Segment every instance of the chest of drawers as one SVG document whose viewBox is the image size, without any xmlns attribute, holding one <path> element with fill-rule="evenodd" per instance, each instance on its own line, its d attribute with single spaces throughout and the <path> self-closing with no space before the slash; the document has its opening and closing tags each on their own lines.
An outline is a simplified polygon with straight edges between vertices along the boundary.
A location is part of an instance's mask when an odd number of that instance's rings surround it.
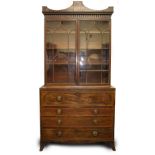
<svg viewBox="0 0 155 155">
<path fill-rule="evenodd" d="M 40 130 L 41 138 L 41 151 L 45 145 L 50 142 L 63 143 L 89 143 L 108 142 L 112 145 L 112 149 L 115 150 L 114 141 L 114 123 L 115 101 L 115 89 L 111 87 L 95 87 L 91 86 L 91 89 L 89 86 L 83 87 L 57 87 L 51 87 L 53 88 L 47 87 L 42 87 L 40 90 L 40 112 L 41 120 L 40 118 L 41 132 Z"/>
</svg>

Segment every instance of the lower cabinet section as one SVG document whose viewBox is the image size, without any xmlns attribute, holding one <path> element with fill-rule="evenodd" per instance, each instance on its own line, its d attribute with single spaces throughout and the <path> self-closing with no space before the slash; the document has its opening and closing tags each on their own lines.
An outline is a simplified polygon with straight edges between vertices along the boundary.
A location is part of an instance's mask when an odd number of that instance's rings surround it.
<svg viewBox="0 0 155 155">
<path fill-rule="evenodd" d="M 114 130 L 115 96 L 115 89 L 111 87 L 95 87 L 93 90 L 92 86 L 89 88 L 84 86 L 79 88 L 75 87 L 70 87 L 66 88 L 62 87 L 57 87 L 51 86 L 53 87 L 42 87 L 40 90 L 40 150 L 44 149 L 44 145 L 51 142 L 62 143 L 75 143 L 73 144 L 87 143 L 110 142 L 112 145 L 112 149 L 115 150 L 114 139 Z"/>
</svg>

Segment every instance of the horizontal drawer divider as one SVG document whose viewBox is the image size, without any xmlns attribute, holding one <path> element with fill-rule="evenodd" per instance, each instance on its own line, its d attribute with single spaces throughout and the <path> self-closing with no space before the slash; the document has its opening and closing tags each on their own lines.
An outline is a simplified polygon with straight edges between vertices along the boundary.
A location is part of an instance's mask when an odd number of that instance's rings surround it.
<svg viewBox="0 0 155 155">
<path fill-rule="evenodd" d="M 99 129 L 104 130 L 112 130 L 113 132 L 113 127 L 109 127 L 97 126 L 88 126 L 90 127 L 86 126 L 79 126 L 79 128 L 77 129 L 77 127 L 73 126 L 65 126 L 61 127 L 44 127 L 40 130 L 48 129 L 46 130 L 61 130 L 65 129 L 69 130 L 72 129 L 76 130 L 76 129 L 79 130 L 83 129 L 86 130 L 101 130 Z"/>
<path fill-rule="evenodd" d="M 75 128 L 76 129 L 78 127 L 78 128 L 82 128 L 86 129 L 87 128 L 91 129 L 95 128 L 93 129 L 99 128 L 103 129 L 104 128 L 111 128 L 114 126 L 103 126 L 99 125 L 101 126 L 94 125 L 96 126 L 90 125 L 92 126 L 81 126 L 77 125 L 77 126 L 62 126 L 58 127 L 59 126 L 47 127 L 42 127 L 42 129 L 56 129 L 61 130 L 62 129 L 63 131 L 63 128 L 69 129 L 68 128 L 74 129 Z"/>
<path fill-rule="evenodd" d="M 74 138 L 70 138 L 64 139 L 65 138 L 61 139 L 60 138 L 56 139 L 53 139 L 53 138 L 50 140 L 46 140 L 46 143 L 51 143 L 49 142 L 56 143 L 62 144 L 61 143 L 65 144 L 63 143 L 68 144 L 81 144 L 79 145 L 84 144 L 95 144 L 99 143 L 99 144 L 103 142 L 109 142 L 114 141 L 112 137 L 111 139 L 109 138 L 105 139 L 107 138 L 99 138 L 95 137 L 95 141 L 94 139 L 91 138 L 93 137 L 88 138 L 82 137 L 84 138 L 79 137 L 81 138 L 75 137 L 76 138 L 72 137 Z"/>
<path fill-rule="evenodd" d="M 114 107 L 114 105 L 112 104 L 108 105 L 110 104 L 105 105 L 107 104 L 98 103 L 92 104 L 82 104 L 84 105 L 80 104 L 76 103 L 78 104 L 64 104 L 62 103 L 58 104 L 60 103 L 56 104 L 44 105 L 41 105 L 41 107 L 64 107 L 62 108 L 74 107 L 75 109 L 75 107 L 79 108 L 77 107 L 81 108 L 85 108 L 100 107 Z"/>
<path fill-rule="evenodd" d="M 59 118 L 63 118 L 62 119 L 66 117 L 69 118 L 67 117 L 70 116 L 70 118 L 79 117 L 91 117 L 92 119 L 98 117 L 102 118 L 105 117 L 111 117 L 114 115 L 109 115 L 111 116 L 107 115 L 106 116 L 104 115 L 105 116 L 101 115 L 66 115 L 68 116 L 65 115 L 66 116 L 62 115 L 58 115 L 54 116 L 40 116 L 43 118 L 54 118 L 52 117 Z M 62 117 L 62 116 L 63 116 L 64 117 Z"/>
<path fill-rule="evenodd" d="M 99 105 L 100 108 L 112 108 L 115 106 L 107 105 Z M 92 106 L 84 106 L 81 108 L 86 109 L 87 108 L 92 109 L 96 108 L 96 105 Z M 62 107 L 61 105 L 61 108 L 71 109 L 76 107 L 72 106 L 72 103 L 71 106 L 67 107 L 63 105 Z M 50 106 L 44 106 L 42 107 L 46 109 L 47 108 L 54 108 Z M 55 107 L 60 108 L 60 106 L 58 105 L 53 107 L 55 108 L 57 108 Z M 79 110 L 81 107 L 82 106 L 79 106 Z M 77 108 L 78 110 L 78 107 Z"/>
<path fill-rule="evenodd" d="M 98 117 L 105 117 L 114 116 L 114 114 L 108 115 L 101 115 L 97 114 L 99 115 L 62 115 L 50 116 L 46 116 L 42 115 L 41 117 L 52 117 L 61 118 L 64 117 L 62 118 L 67 117 L 93 117 L 91 118 Z"/>
</svg>

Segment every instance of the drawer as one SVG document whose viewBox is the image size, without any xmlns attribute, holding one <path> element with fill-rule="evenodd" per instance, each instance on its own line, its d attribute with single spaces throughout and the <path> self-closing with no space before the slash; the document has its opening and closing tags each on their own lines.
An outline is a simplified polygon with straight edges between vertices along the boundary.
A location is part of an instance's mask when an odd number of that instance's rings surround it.
<svg viewBox="0 0 155 155">
<path fill-rule="evenodd" d="M 60 127 L 89 127 L 93 126 L 106 127 L 112 127 L 113 125 L 113 117 L 111 116 L 106 116 L 102 117 L 98 116 L 92 117 L 81 116 L 79 117 L 73 116 L 69 118 L 67 117 L 42 117 L 41 120 L 41 125 L 43 128 Z"/>
<path fill-rule="evenodd" d="M 54 128 L 52 129 L 43 129 L 42 128 L 41 133 L 42 138 L 41 136 L 42 141 L 48 141 L 63 142 L 67 141 L 68 142 L 87 142 L 94 142 L 105 141 L 109 141 L 113 140 L 113 129 L 111 128 L 75 128 Z"/>
<path fill-rule="evenodd" d="M 58 93 L 52 92 L 42 92 L 41 95 L 41 106 L 62 106 L 66 107 L 71 106 L 77 107 L 81 106 L 85 107 L 90 106 L 113 106 L 114 104 L 114 92 L 112 91 L 102 91 L 104 92 L 92 93 L 70 93 L 56 92 Z"/>
<path fill-rule="evenodd" d="M 88 104 L 97 104 L 106 105 L 104 106 L 109 105 L 113 105 L 114 103 L 114 92 L 109 91 L 111 92 L 106 91 L 108 92 L 91 93 L 81 93 L 80 98 L 80 103 L 83 104 L 87 103 Z"/>
<path fill-rule="evenodd" d="M 44 106 L 59 106 L 57 105 L 61 106 L 69 104 L 69 105 L 71 104 L 75 105 L 73 104 L 77 103 L 78 99 L 78 97 L 76 93 L 75 94 L 73 93 L 64 93 L 60 92 L 56 93 L 52 92 L 42 92 L 41 95 L 41 105 Z"/>
<path fill-rule="evenodd" d="M 96 108 L 97 107 L 91 108 L 63 108 L 59 107 L 55 108 L 54 106 L 54 108 L 48 107 L 44 107 L 42 108 L 41 109 L 41 116 L 113 116 L 114 110 L 114 109 L 110 107 L 106 107 Z"/>
</svg>

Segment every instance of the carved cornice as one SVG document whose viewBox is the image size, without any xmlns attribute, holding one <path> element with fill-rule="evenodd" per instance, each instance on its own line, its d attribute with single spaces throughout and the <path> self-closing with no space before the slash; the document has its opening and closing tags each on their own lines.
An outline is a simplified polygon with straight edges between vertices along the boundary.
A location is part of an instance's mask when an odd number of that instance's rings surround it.
<svg viewBox="0 0 155 155">
<path fill-rule="evenodd" d="M 107 15 L 112 15 L 113 11 L 113 7 L 108 7 L 107 9 L 101 10 L 96 10 L 90 9 L 83 5 L 82 1 L 73 1 L 73 4 L 69 7 L 65 9 L 59 10 L 54 10 L 50 9 L 46 6 L 44 6 L 42 7 L 42 11 L 44 15 L 52 15 L 56 14 L 54 15 L 58 14 L 62 15 L 65 14 L 63 15 L 74 14 L 80 14 L 84 15 L 88 14 Z"/>
</svg>

